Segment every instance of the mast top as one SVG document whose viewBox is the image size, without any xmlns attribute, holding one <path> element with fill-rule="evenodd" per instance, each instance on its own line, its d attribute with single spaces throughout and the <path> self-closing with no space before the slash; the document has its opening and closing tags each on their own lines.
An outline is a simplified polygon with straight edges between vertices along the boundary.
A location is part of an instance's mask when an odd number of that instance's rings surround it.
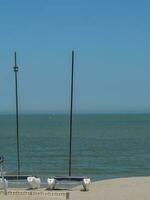
<svg viewBox="0 0 150 200">
<path fill-rule="evenodd" d="M 15 51 L 14 53 L 14 63 L 15 61 L 14 65 L 15 64 L 13 68 L 14 70 L 14 72 L 18 72 L 17 59 L 17 55 Z"/>
</svg>

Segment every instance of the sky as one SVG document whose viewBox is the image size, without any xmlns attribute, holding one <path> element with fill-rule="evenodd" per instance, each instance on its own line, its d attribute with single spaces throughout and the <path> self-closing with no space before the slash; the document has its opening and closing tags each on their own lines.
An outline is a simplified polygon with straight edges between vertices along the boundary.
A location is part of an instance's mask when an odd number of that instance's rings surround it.
<svg viewBox="0 0 150 200">
<path fill-rule="evenodd" d="M 14 51 L 17 51 L 17 61 L 19 68 L 18 78 L 19 98 L 19 111 L 23 113 L 36 113 L 40 112 L 53 113 L 68 113 L 70 108 L 70 87 L 71 65 L 71 50 L 75 51 L 74 97 L 73 109 L 75 113 L 150 113 L 150 11 L 150 0 L 45 0 L 0 0 L 0 113 L 11 113 L 15 111 L 15 87 L 13 67 L 14 65 Z"/>
</svg>

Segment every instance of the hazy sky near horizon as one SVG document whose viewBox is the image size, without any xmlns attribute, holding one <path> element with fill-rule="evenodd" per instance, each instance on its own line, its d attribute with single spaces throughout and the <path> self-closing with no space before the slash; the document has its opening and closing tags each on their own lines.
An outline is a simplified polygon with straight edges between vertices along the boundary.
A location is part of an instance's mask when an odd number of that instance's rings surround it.
<svg viewBox="0 0 150 200">
<path fill-rule="evenodd" d="M 20 112 L 68 112 L 70 105 L 70 84 L 71 62 L 71 50 L 75 49 L 74 104 L 74 112 L 98 112 L 103 113 L 138 112 L 150 112 L 150 1 L 148 0 L 82 0 L 36 0 L 0 0 L 0 98 L 0 113 L 7 112 L 13 112 L 15 109 L 15 104 L 13 62 L 13 52 L 17 51 L 19 70 L 19 102 Z"/>
</svg>

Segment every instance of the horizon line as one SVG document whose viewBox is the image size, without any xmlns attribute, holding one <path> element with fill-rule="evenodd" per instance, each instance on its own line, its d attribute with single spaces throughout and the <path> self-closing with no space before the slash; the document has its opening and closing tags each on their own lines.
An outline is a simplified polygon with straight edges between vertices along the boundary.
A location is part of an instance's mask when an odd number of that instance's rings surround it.
<svg viewBox="0 0 150 200">
<path fill-rule="evenodd" d="M 149 115 L 150 113 L 150 112 L 77 112 L 73 113 L 73 115 Z M 25 112 L 20 112 L 19 115 L 45 115 L 43 114 L 48 115 L 69 115 L 69 113 L 67 112 L 32 112 L 29 111 Z M 16 115 L 16 113 L 14 112 L 0 112 L 0 115 Z"/>
</svg>

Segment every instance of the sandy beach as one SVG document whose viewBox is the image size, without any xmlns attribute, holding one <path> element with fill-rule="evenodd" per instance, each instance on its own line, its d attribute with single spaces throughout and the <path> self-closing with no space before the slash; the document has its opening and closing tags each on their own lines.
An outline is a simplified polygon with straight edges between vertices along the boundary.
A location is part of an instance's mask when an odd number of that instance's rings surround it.
<svg viewBox="0 0 150 200">
<path fill-rule="evenodd" d="M 12 200 L 24 199 L 41 200 L 39 199 L 46 200 L 50 199 L 55 200 L 60 200 L 67 199 L 68 194 L 69 192 L 69 199 L 74 200 L 127 200 L 149 200 L 150 198 L 150 177 L 133 177 L 131 178 L 120 178 L 116 179 L 108 180 L 93 182 L 90 187 L 90 190 L 86 192 L 82 191 L 82 186 L 79 186 L 70 190 L 57 190 L 49 191 L 44 189 L 32 190 L 22 189 L 18 189 L 18 190 L 9 188 L 8 191 L 13 192 L 14 194 L 4 195 L 2 193 L 2 189 L 1 192 L 0 199 L 3 200 L 11 199 Z M 19 193 L 15 195 L 16 191 L 17 192 L 19 191 Z"/>
</svg>

